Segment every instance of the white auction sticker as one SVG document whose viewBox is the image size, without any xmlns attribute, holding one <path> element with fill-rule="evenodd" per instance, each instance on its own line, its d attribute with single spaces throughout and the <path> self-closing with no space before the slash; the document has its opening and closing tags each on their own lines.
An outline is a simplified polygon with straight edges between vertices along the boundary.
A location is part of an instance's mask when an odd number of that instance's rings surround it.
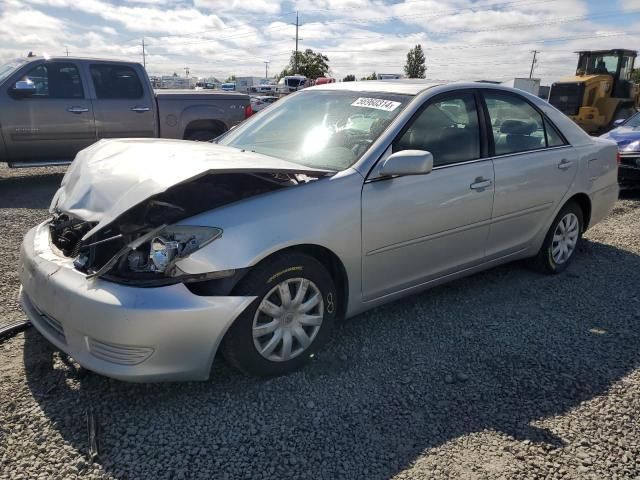
<svg viewBox="0 0 640 480">
<path fill-rule="evenodd" d="M 390 112 L 395 110 L 402 103 L 383 99 L 360 97 L 351 104 L 351 106 L 360 107 L 370 108 L 382 110 Z"/>
</svg>

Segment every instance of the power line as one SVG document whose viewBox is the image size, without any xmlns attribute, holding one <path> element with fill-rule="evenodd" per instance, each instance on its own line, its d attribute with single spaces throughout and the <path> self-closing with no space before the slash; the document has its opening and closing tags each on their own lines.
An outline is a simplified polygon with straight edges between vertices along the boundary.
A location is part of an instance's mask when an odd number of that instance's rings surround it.
<svg viewBox="0 0 640 480">
<path fill-rule="evenodd" d="M 468 30 L 445 30 L 421 32 L 411 33 L 399 38 L 405 38 L 424 33 L 428 35 L 444 35 L 460 33 L 477 33 L 524 28 L 536 26 L 545 26 L 566 23 L 574 23 L 578 21 L 613 16 L 617 16 L 621 14 L 631 15 L 640 13 L 640 9 L 630 10 L 623 9 L 597 14 L 569 17 L 563 17 L 558 19 L 539 22 L 513 24 L 482 29 Z M 173 45 L 180 46 L 196 45 L 214 40 L 221 41 L 255 35 L 255 32 L 247 32 L 249 33 L 238 34 L 225 37 L 220 37 L 213 39 L 206 39 L 190 41 L 186 43 L 173 43 Z M 389 34 L 383 33 L 365 36 L 349 36 L 348 40 L 363 39 L 388 38 Z M 289 28 L 289 25 L 283 25 L 264 30 L 263 32 L 270 32 Z M 290 24 L 296 27 L 297 32 L 299 25 L 298 18 L 295 23 Z M 327 25 L 334 22 L 317 22 L 322 25 Z M 167 48 L 165 45 L 161 48 Z"/>
<path fill-rule="evenodd" d="M 444 10 L 433 12 L 423 15 L 417 15 L 413 14 L 405 15 L 373 17 L 373 18 L 358 17 L 348 20 L 337 20 L 321 22 L 323 25 L 374 22 L 381 20 L 399 19 L 406 18 L 436 18 L 451 15 L 468 11 L 478 12 L 487 11 L 498 11 L 504 7 L 518 4 L 522 5 L 533 4 L 538 5 L 542 3 L 548 3 L 556 0 L 519 0 L 486 5 L 479 7 L 469 7 L 458 9 Z M 163 35 L 157 38 L 164 39 L 174 37 L 180 37 L 208 33 L 214 33 L 220 30 L 237 29 L 237 26 L 221 27 L 216 30 L 207 30 L 185 34 Z M 303 12 L 345 10 L 350 9 L 357 9 L 362 7 L 338 7 L 331 9 L 322 9 L 306 10 Z M 295 13 L 298 15 L 299 11 L 282 14 L 284 16 Z M 416 2 L 425 0 L 405 0 L 405 3 L 412 1 Z M 250 32 L 246 34 L 242 34 L 242 36 L 255 34 L 255 32 Z M 209 38 L 200 41 L 210 41 L 213 39 Z M 237 38 L 235 35 L 227 38 Z M 280 27 L 276 28 L 273 29 L 281 29 Z M 263 24 L 270 22 L 262 22 Z M 265 31 L 270 31 L 270 28 Z M 213 40 L 220 40 L 220 38 Z"/>
</svg>

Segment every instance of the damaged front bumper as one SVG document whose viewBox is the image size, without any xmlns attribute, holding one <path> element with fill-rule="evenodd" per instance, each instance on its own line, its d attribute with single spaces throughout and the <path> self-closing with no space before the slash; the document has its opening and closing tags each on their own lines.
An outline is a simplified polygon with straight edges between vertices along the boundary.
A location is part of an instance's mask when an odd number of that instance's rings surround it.
<svg viewBox="0 0 640 480">
<path fill-rule="evenodd" d="M 73 260 L 55 255 L 50 246 L 47 224 L 42 224 L 27 233 L 21 247 L 20 258 L 21 301 L 26 314 L 43 336 L 86 368 L 109 377 L 130 381 L 202 380 L 208 378 L 212 361 L 222 338 L 235 319 L 256 297 L 215 296 L 196 296 L 181 283 L 161 287 L 145 288 L 122 285 L 97 278 L 91 279 L 73 268 Z"/>
</svg>

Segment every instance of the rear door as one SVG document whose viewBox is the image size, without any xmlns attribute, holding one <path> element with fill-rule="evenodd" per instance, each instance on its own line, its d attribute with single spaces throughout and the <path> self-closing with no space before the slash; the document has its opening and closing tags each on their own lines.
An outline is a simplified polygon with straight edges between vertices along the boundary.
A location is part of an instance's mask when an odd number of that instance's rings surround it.
<svg viewBox="0 0 640 480">
<path fill-rule="evenodd" d="M 490 135 L 495 155 L 493 161 L 495 172 L 495 198 L 487 252 L 488 259 L 504 256 L 525 249 L 537 234 L 548 222 L 550 217 L 564 197 L 576 175 L 578 161 L 576 153 L 552 123 L 532 104 L 525 98 L 517 94 L 503 91 L 485 90 L 483 94 L 491 130 Z"/>
<path fill-rule="evenodd" d="M 134 138 L 157 137 L 157 124 L 155 114 L 155 97 L 147 81 L 130 65 L 118 63 L 100 63 L 89 64 L 89 72 L 95 97 L 93 101 L 96 123 L 97 138 L 123 138 L 130 137 Z"/>
<path fill-rule="evenodd" d="M 8 96 L 3 101 L 3 112 L 2 132 L 5 139 L 9 163 L 71 161 L 78 151 L 96 141 L 92 104 L 87 95 L 87 89 L 78 64 L 71 61 L 47 61 L 28 68 L 12 81 L 11 86 L 18 80 L 30 79 L 36 86 L 36 93 L 26 98 L 13 97 L 10 89 L 3 90 L 0 94 Z"/>
</svg>

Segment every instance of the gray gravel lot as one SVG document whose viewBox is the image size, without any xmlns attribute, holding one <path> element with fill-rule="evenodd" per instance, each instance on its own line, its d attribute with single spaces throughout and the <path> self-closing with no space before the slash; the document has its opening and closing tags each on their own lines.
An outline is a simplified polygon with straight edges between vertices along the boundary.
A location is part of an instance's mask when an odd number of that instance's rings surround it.
<svg viewBox="0 0 640 480">
<path fill-rule="evenodd" d="M 178 384 L 126 384 L 86 372 L 50 347 L 33 328 L 0 345 L 0 478 L 240 478 L 381 479 L 385 478 L 518 479 L 542 478 L 607 479 L 640 477 L 640 195 L 626 195 L 606 221 L 589 231 L 574 264 L 562 276 L 542 276 L 517 263 L 479 274 L 374 310 L 338 325 L 329 346 L 303 371 L 281 378 L 262 380 L 244 377 L 217 359 L 210 382 Z M 18 246 L 25 231 L 46 216 L 46 207 L 61 178 L 62 169 L 9 171 L 0 168 L 0 243 L 6 252 L 0 260 L 0 325 L 23 318 L 16 301 L 18 286 L 16 271 Z M 100 457 L 90 461 L 85 414 L 91 408 L 99 427 Z"/>
</svg>

